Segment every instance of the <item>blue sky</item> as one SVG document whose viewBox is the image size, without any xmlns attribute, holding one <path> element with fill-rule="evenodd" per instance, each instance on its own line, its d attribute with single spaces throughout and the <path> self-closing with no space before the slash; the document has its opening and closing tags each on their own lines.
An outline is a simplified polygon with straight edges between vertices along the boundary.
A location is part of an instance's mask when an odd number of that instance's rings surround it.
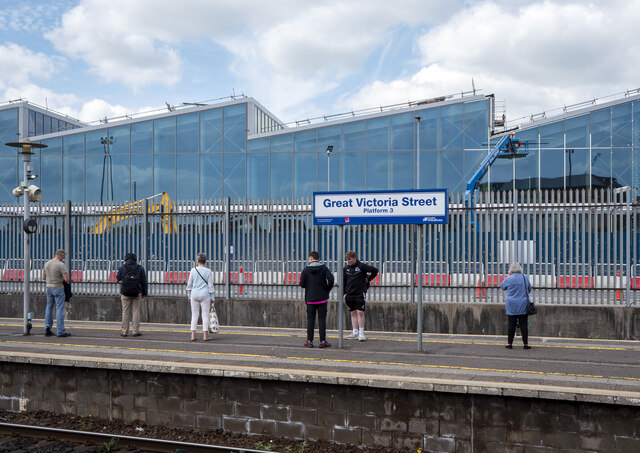
<svg viewBox="0 0 640 453">
<path fill-rule="evenodd" d="M 640 87 L 640 48 L 640 2 L 618 0 L 589 2 L 506 0 L 482 1 L 435 0 L 265 1 L 249 0 L 59 0 L 55 2 L 0 0 L 0 102 L 20 97 L 87 121 L 109 118 L 190 102 L 221 98 L 236 93 L 253 97 L 285 122 L 307 118 L 470 91 L 473 83 L 484 94 L 495 94 L 497 101 L 506 103 L 507 120 L 523 123 L 528 116 Z"/>
</svg>

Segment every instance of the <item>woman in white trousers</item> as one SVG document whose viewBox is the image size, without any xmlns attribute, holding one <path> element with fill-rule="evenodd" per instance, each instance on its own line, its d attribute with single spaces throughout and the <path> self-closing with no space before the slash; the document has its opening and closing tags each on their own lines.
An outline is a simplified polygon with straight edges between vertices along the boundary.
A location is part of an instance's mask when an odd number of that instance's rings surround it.
<svg viewBox="0 0 640 453">
<path fill-rule="evenodd" d="M 209 334 L 209 314 L 210 306 L 214 304 L 215 299 L 214 295 L 213 274 L 211 270 L 205 266 L 207 257 L 204 253 L 197 254 L 197 266 L 191 269 L 186 287 L 191 308 L 191 341 L 196 341 L 196 330 L 200 313 L 202 313 L 203 341 L 207 341 L 210 339 Z"/>
</svg>

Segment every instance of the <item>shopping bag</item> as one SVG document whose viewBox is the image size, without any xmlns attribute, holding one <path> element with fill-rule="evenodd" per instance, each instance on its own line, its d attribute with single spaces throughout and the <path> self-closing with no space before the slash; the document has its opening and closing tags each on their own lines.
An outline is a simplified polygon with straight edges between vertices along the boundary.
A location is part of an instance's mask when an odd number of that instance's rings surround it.
<svg viewBox="0 0 640 453">
<path fill-rule="evenodd" d="M 214 333 L 218 333 L 219 331 L 219 322 L 217 314 L 215 309 L 215 305 L 211 304 L 209 316 L 209 332 Z"/>
</svg>

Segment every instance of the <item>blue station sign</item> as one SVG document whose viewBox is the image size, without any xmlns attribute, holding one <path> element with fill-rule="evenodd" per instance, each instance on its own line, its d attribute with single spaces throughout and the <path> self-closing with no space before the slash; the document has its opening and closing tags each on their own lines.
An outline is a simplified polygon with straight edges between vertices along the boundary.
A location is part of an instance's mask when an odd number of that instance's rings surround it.
<svg viewBox="0 0 640 453">
<path fill-rule="evenodd" d="M 448 220 L 447 189 L 431 189 L 429 190 L 398 191 L 336 192 L 314 192 L 313 209 L 313 225 L 410 224 L 446 224 Z"/>
</svg>

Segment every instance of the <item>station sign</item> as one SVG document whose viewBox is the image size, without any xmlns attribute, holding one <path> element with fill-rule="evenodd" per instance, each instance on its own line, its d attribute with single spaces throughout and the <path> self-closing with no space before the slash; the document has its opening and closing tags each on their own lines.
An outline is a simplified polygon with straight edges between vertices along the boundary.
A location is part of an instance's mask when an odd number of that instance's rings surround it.
<svg viewBox="0 0 640 453">
<path fill-rule="evenodd" d="M 339 192 L 313 192 L 313 225 L 355 225 L 378 224 L 446 224 L 448 220 L 448 198 L 446 189 L 431 189 L 427 190 L 395 191 Z"/>
</svg>

